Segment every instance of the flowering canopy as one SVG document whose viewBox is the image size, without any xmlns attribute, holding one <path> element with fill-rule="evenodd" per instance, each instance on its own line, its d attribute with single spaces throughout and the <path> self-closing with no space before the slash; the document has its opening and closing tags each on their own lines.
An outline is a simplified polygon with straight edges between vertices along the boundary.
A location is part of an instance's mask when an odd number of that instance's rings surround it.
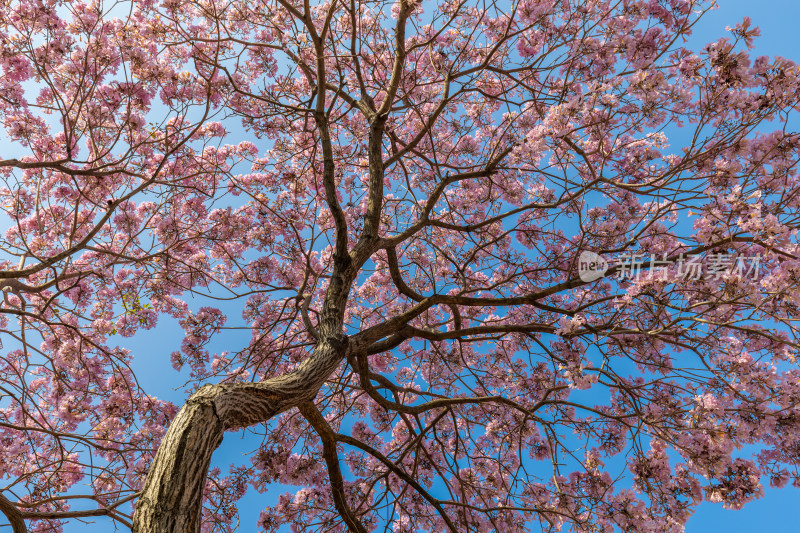
<svg viewBox="0 0 800 533">
<path fill-rule="evenodd" d="M 737 508 L 762 494 L 762 482 L 800 485 L 800 370 L 797 365 L 800 251 L 795 234 L 800 223 L 799 137 L 787 127 L 800 99 L 800 69 L 788 60 L 747 55 L 758 30 L 746 18 L 724 38 L 695 51 L 682 46 L 709 2 L 698 0 L 323 1 L 315 5 L 297 0 L 140 0 L 122 3 L 4 0 L 0 4 L 0 120 L 3 126 L 0 326 L 5 350 L 0 358 L 0 507 L 15 531 L 59 531 L 68 520 L 104 515 L 137 532 L 234 531 L 237 501 L 249 487 L 262 492 L 274 483 L 300 486 L 260 513 L 259 530 L 328 531 L 525 531 L 566 526 L 583 531 L 679 531 L 702 499 Z M 155 357 L 125 349 L 125 337 L 146 335 L 161 320 L 177 320 L 186 334 L 171 358 L 177 380 L 191 379 L 182 408 L 148 394 L 148 376 L 132 370 L 134 358 Z M 241 427 L 262 435 L 246 463 L 208 473 L 211 454 L 226 431 Z M 244 325 L 252 332 L 249 343 L 214 353 L 220 333 Z"/>
</svg>

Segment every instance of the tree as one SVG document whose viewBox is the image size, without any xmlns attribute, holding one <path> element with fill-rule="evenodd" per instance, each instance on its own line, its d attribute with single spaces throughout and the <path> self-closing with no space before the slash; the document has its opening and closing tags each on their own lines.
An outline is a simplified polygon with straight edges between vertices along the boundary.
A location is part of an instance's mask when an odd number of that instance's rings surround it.
<svg viewBox="0 0 800 533">
<path fill-rule="evenodd" d="M 541 0 L 412 2 L 256 0 L 138 1 L 114 4 L 16 0 L 0 6 L 0 118 L 4 128 L 2 208 L 6 216 L 0 276 L 4 354 L 0 360 L 0 508 L 15 531 L 59 531 L 64 521 L 105 515 L 136 532 L 232 531 L 241 494 L 279 482 L 303 487 L 262 512 L 258 527 L 269 532 L 289 523 L 299 531 L 522 531 L 568 527 L 583 531 L 679 531 L 703 498 L 736 509 L 762 494 L 762 482 L 800 485 L 800 370 L 797 366 L 800 251 L 797 245 L 800 137 L 788 128 L 800 96 L 797 65 L 785 59 L 747 56 L 757 31 L 746 18 L 726 37 L 693 52 L 682 45 L 709 3 L 698 0 Z M 150 395 L 124 338 L 144 335 L 161 319 L 178 320 L 186 335 L 172 358 L 176 380 L 189 378 L 186 403 L 179 407 Z M 243 428 L 262 438 L 246 464 L 208 471 L 225 431 Z M 252 333 L 248 344 L 218 351 L 219 335 L 244 326 Z"/>
</svg>

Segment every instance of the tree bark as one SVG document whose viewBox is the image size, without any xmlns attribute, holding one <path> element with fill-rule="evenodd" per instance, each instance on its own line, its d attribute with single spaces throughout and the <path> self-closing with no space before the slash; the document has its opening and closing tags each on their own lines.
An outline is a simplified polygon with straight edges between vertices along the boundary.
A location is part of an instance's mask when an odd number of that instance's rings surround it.
<svg viewBox="0 0 800 533">
<path fill-rule="evenodd" d="M 0 511 L 7 517 L 13 533 L 27 533 L 26 525 L 21 512 L 13 503 L 0 493 Z"/>
<path fill-rule="evenodd" d="M 309 358 L 295 370 L 283 376 L 256 383 L 205 385 L 194 394 L 181 409 L 169 428 L 153 460 L 141 495 L 136 505 L 132 531 L 136 533 L 199 533 L 203 490 L 213 451 L 219 446 L 226 430 L 244 427 L 267 421 L 278 414 L 313 399 L 324 382 L 335 370 L 347 354 L 348 346 L 347 337 L 341 335 L 322 339 Z"/>
</svg>

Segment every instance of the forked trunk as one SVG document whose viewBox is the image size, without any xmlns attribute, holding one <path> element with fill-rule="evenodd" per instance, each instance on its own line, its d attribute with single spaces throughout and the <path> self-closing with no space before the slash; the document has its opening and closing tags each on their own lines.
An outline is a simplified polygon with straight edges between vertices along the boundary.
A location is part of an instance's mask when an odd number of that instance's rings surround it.
<svg viewBox="0 0 800 533">
<path fill-rule="evenodd" d="M 346 337 L 321 342 L 310 357 L 294 371 L 282 376 L 258 383 L 207 385 L 199 389 L 180 410 L 161 443 L 149 470 L 143 491 L 136 505 L 133 524 L 133 533 L 199 533 L 203 491 L 213 451 L 220 445 L 225 431 L 264 422 L 282 412 L 314 398 L 321 386 L 346 355 L 347 346 Z"/>
</svg>

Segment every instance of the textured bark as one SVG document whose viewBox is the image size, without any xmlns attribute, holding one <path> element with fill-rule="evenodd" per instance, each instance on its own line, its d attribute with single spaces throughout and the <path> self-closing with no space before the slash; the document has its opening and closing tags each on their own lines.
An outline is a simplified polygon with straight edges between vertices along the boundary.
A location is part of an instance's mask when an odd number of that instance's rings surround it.
<svg viewBox="0 0 800 533">
<path fill-rule="evenodd" d="M 309 358 L 294 371 L 285 375 L 258 383 L 207 385 L 199 389 L 181 409 L 169 428 L 155 456 L 149 471 L 142 494 L 135 506 L 133 533 L 198 533 L 200 529 L 202 494 L 212 454 L 220 444 L 226 430 L 245 427 L 268 420 L 275 415 L 313 399 L 324 382 L 337 367 L 347 353 L 347 341 L 344 335 L 321 341 Z"/>
<path fill-rule="evenodd" d="M 221 442 L 225 431 L 264 422 L 282 412 L 313 400 L 322 385 L 349 353 L 348 339 L 342 332 L 344 313 L 350 289 L 360 268 L 380 246 L 378 231 L 383 194 L 383 167 L 380 148 L 386 117 L 375 117 L 370 130 L 370 200 L 363 233 L 352 250 L 348 251 L 348 230 L 344 213 L 337 199 L 334 158 L 327 116 L 324 112 L 324 92 L 318 96 L 314 117 L 319 132 L 323 158 L 323 180 L 327 202 L 336 226 L 333 266 L 324 302 L 320 313 L 318 343 L 312 354 L 294 372 L 258 383 L 207 385 L 199 389 L 182 408 L 168 430 L 155 456 L 134 513 L 133 533 L 199 533 L 203 490 L 212 454 Z M 324 61 L 318 61 L 317 79 L 320 86 L 325 87 Z M 348 526 L 355 527 L 355 520 L 347 519 Z M 312 25 L 307 28 L 313 35 L 314 29 Z"/>
<path fill-rule="evenodd" d="M 21 513 L 17 507 L 9 500 L 0 493 L 0 511 L 7 517 L 13 533 L 27 533 L 27 529 Z"/>
</svg>

